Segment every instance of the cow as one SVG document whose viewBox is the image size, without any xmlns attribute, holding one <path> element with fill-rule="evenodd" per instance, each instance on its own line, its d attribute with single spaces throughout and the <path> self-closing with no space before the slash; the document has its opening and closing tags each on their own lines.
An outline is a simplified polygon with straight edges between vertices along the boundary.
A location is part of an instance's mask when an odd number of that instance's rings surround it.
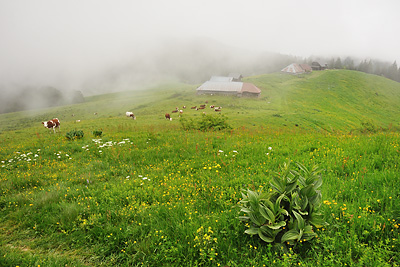
<svg viewBox="0 0 400 267">
<path fill-rule="evenodd" d="M 166 113 L 165 116 L 166 119 L 172 121 L 172 118 L 171 118 L 169 113 Z"/>
<path fill-rule="evenodd" d="M 131 112 L 126 112 L 126 116 L 129 117 L 133 118 L 132 119 L 136 120 L 136 119 L 135 115 Z"/>
<path fill-rule="evenodd" d="M 55 119 L 50 120 L 46 122 L 47 121 L 42 122 L 43 126 L 49 129 L 53 129 L 54 133 L 56 132 L 56 128 L 58 128 L 60 131 L 60 122 L 58 118 L 53 118 Z"/>
<path fill-rule="evenodd" d="M 198 106 L 195 106 L 191 107 L 191 109 L 196 109 L 197 107 Z"/>
<path fill-rule="evenodd" d="M 176 113 L 180 110 L 173 110 L 172 113 Z"/>
</svg>

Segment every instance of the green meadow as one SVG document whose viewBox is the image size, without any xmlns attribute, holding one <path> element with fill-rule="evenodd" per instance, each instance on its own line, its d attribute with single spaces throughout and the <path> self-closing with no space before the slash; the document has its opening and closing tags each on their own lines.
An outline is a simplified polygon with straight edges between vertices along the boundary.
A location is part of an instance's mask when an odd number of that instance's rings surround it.
<svg viewBox="0 0 400 267">
<path fill-rule="evenodd" d="M 0 266 L 400 266 L 400 187 L 399 183 L 400 129 L 400 84 L 382 77 L 346 70 L 329 70 L 298 77 L 277 73 L 245 78 L 263 91 L 258 99 L 224 96 L 199 96 L 195 94 L 196 85 L 178 83 L 162 84 L 142 90 L 87 97 L 85 103 L 39 110 L 0 114 Z M 293 244 L 269 243 L 244 233 L 250 226 L 239 220 L 242 189 L 268 193 L 271 189 L 270 180 L 281 172 L 282 165 L 288 162 L 295 170 L 298 162 L 309 168 L 316 166 L 322 170 L 321 203 L 320 210 L 327 224 L 322 227 L 313 227 L 316 237 L 306 242 L 297 241 Z M 182 129 L 182 120 L 200 121 L 205 117 L 225 118 L 230 127 L 221 131 L 211 130 Z M 54 134 L 40 123 L 54 117 L 61 119 L 61 131 Z M 75 130 L 83 131 L 84 137 L 70 141 L 65 134 Z M 206 109 L 196 111 L 190 107 L 207 103 Z M 125 116 L 125 111 L 132 111 L 138 119 L 133 120 Z M 171 111 L 186 106 L 181 117 Z M 222 112 L 214 112 L 208 105 L 222 106 Z M 172 121 L 164 119 L 164 113 L 171 113 Z"/>
</svg>

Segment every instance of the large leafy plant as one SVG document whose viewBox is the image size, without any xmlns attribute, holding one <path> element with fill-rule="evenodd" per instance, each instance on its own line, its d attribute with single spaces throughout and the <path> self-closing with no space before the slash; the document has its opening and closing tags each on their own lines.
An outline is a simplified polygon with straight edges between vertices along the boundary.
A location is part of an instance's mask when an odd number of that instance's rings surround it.
<svg viewBox="0 0 400 267">
<path fill-rule="evenodd" d="M 270 183 L 271 188 L 266 192 L 258 192 L 250 190 L 243 190 L 242 195 L 242 200 L 238 202 L 241 211 L 246 214 L 238 218 L 249 226 L 245 233 L 251 235 L 257 235 L 266 242 L 286 243 L 292 245 L 298 242 L 303 242 L 308 241 L 316 236 L 313 227 L 321 227 L 327 224 L 319 212 L 322 198 L 320 188 L 322 184 L 321 170 L 314 164 L 309 171 L 304 165 L 297 163 L 297 169 L 291 169 L 291 161 L 280 167 L 280 172 L 275 174 Z"/>
</svg>

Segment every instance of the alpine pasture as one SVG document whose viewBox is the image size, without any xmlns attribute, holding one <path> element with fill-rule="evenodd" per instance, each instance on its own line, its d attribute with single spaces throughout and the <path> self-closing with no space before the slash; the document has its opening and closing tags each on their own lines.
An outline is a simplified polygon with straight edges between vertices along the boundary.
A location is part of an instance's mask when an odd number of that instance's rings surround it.
<svg viewBox="0 0 400 267">
<path fill-rule="evenodd" d="M 259 99 L 195 95 L 196 85 L 172 84 L 155 86 L 151 89 L 88 97 L 84 103 L 41 110 L 33 110 L 0 115 L 0 266 L 345 266 L 399 266 L 400 187 L 399 182 L 400 130 L 400 84 L 381 77 L 347 70 L 327 70 L 299 77 L 276 73 L 245 78 L 263 91 Z M 243 232 L 251 226 L 237 219 L 243 214 L 238 206 L 242 190 L 271 191 L 270 181 L 283 164 L 288 163 L 294 168 L 297 161 L 308 168 L 317 165 L 322 171 L 322 203 L 320 208 L 327 225 L 312 228 L 318 236 L 306 242 L 299 240 L 292 244 L 269 243 Z M 189 119 L 195 122 L 206 116 L 224 116 L 231 128 L 222 130 L 182 130 L 181 119 Z M 61 132 L 51 133 L 40 123 L 56 117 L 61 121 Z M 83 137 L 71 140 L 65 137 L 69 131 L 82 131 Z M 207 102 L 208 107 L 202 111 L 189 108 Z M 187 106 L 181 116 L 170 111 Z M 214 112 L 208 105 L 222 106 L 221 112 Z M 134 112 L 136 120 L 125 117 L 127 111 Z M 170 113 L 173 120 L 165 120 L 164 113 Z"/>
</svg>

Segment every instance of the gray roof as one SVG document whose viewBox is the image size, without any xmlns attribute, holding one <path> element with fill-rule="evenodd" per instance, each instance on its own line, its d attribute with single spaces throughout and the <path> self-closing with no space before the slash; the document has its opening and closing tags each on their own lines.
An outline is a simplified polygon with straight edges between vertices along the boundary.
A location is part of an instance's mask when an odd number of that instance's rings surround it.
<svg viewBox="0 0 400 267">
<path fill-rule="evenodd" d="M 208 81 L 204 83 L 198 88 L 196 89 L 199 91 L 211 91 L 230 92 L 241 92 L 243 85 L 243 83 L 241 82 L 222 82 Z"/>
<path fill-rule="evenodd" d="M 281 72 L 284 72 L 294 74 L 304 73 L 305 72 L 300 65 L 296 63 L 293 63 L 289 65 L 281 70 Z"/>
<path fill-rule="evenodd" d="M 244 93 L 261 94 L 261 90 L 255 86 L 256 85 L 250 83 L 236 82 L 217 82 L 207 81 L 195 90 L 202 92 L 210 92 L 235 93 L 239 94 Z"/>
</svg>

